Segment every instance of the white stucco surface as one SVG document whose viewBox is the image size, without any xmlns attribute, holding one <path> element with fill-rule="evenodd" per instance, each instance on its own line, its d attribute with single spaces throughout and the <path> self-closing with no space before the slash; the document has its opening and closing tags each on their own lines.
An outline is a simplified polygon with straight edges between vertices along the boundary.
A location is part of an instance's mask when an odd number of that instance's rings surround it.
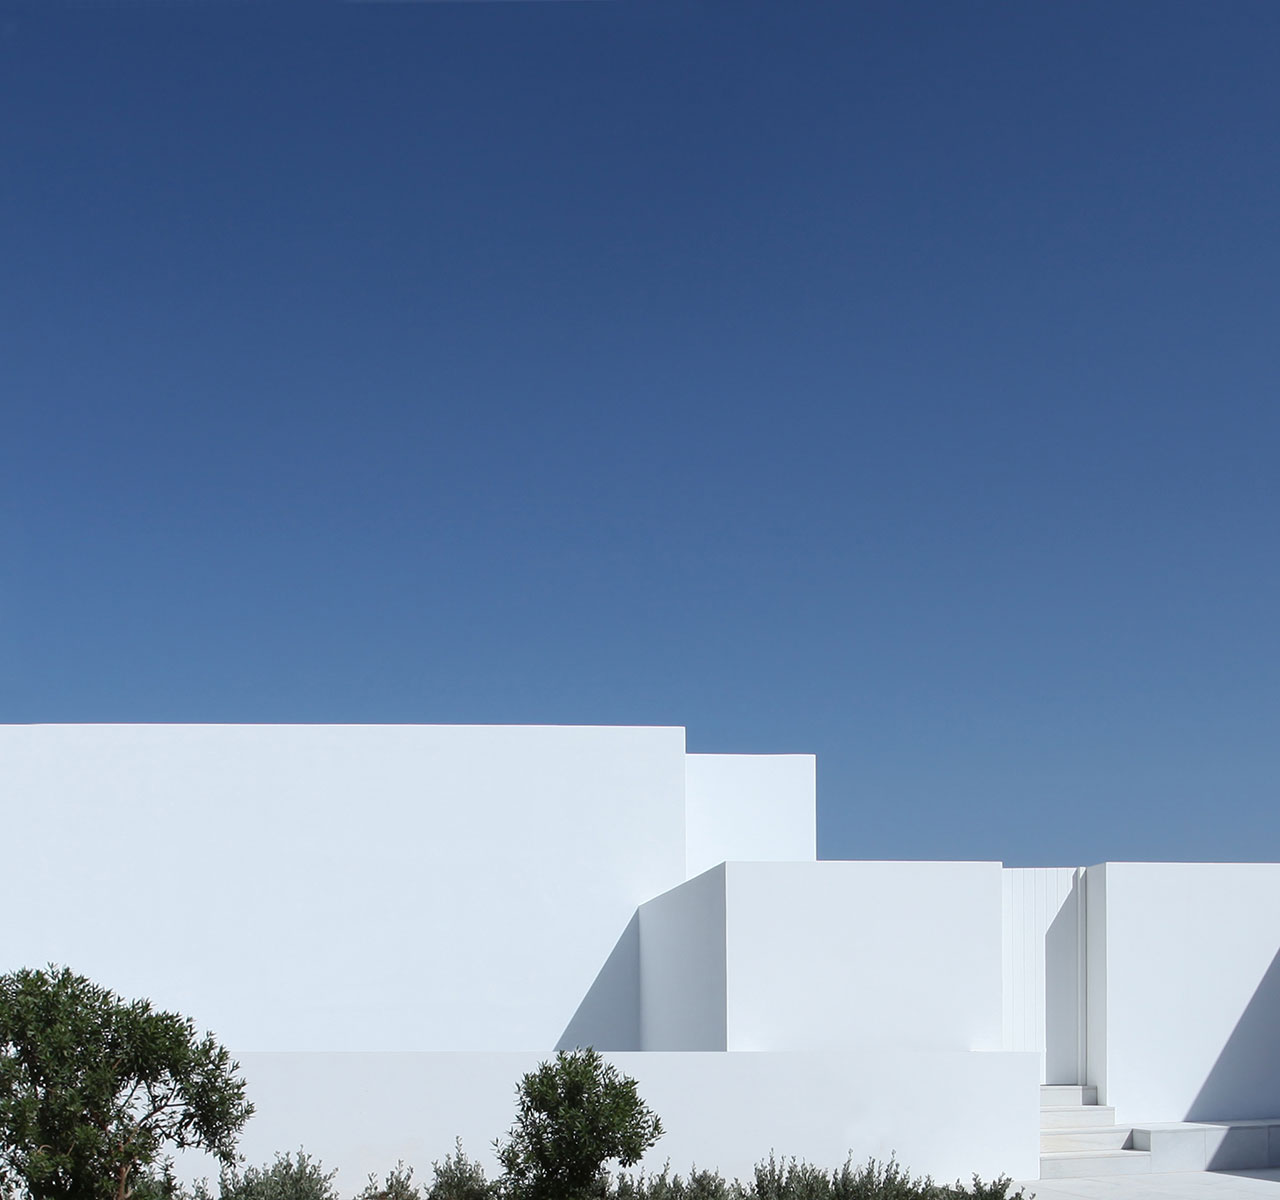
<svg viewBox="0 0 1280 1200">
<path fill-rule="evenodd" d="M 718 1168 L 725 1175 L 746 1175 L 770 1150 L 837 1167 L 851 1151 L 856 1161 L 896 1155 L 913 1169 L 950 1180 L 970 1173 L 1034 1175 L 1037 1161 L 1036 1059 L 1034 1055 L 919 1053 L 872 1047 L 858 1052 L 770 1054 L 658 1053 L 608 1055 L 621 1069 L 638 1080 L 640 1096 L 661 1116 L 667 1131 L 644 1164 L 654 1170 L 666 1161 L 683 1173 L 694 1165 Z M 241 1058 L 258 1111 L 241 1144 L 249 1162 L 267 1161 L 277 1150 L 303 1146 L 340 1171 L 337 1184 L 345 1197 L 359 1189 L 369 1172 L 384 1172 L 401 1157 L 429 1179 L 431 1161 L 445 1157 L 460 1136 L 467 1154 L 493 1169 L 492 1141 L 511 1127 L 518 1079 L 540 1061 L 538 1054 L 407 1054 L 249 1054 Z M 190 1162 L 186 1174 L 200 1174 L 200 1164 Z"/>
<path fill-rule="evenodd" d="M 916 1050 L 999 1050 L 1002 1042 L 1001 868 L 998 863 L 930 862 L 823 862 L 811 863 L 729 863 L 727 870 L 728 956 L 728 1049 L 733 1050 L 811 1050 L 881 1044 Z"/>
<path fill-rule="evenodd" d="M 1003 873 L 1004 1049 L 1033 1050 L 1042 1056 L 1042 1083 L 1078 1084 L 1084 1077 L 1084 872 L 1077 868 L 1006 868 Z"/>
<path fill-rule="evenodd" d="M 1097 1072 L 1105 1103 L 1115 1106 L 1118 1122 L 1280 1117 L 1280 1073 L 1275 1070 L 1280 1018 L 1280 864 L 1110 863 L 1089 869 L 1091 1072 Z"/>
<path fill-rule="evenodd" d="M 726 861 L 812 861 L 816 859 L 816 758 L 811 755 L 747 755 L 691 754 L 686 757 L 687 854 L 686 873 L 691 878 L 719 863 Z"/>
<path fill-rule="evenodd" d="M 6 841 L 34 852 L 10 855 L 1 884 L 0 968 L 62 962 L 126 995 L 147 995 L 159 1005 L 192 1014 L 231 1044 L 247 1049 L 524 1049 L 554 1047 L 640 903 L 684 880 L 684 730 L 677 728 L 438 726 L 89 726 L 0 726 L 0 761 Z"/>
<path fill-rule="evenodd" d="M 723 1050 L 727 1049 L 726 948 L 726 866 L 722 864 L 641 906 L 639 913 L 641 996 L 641 1050 Z"/>
</svg>

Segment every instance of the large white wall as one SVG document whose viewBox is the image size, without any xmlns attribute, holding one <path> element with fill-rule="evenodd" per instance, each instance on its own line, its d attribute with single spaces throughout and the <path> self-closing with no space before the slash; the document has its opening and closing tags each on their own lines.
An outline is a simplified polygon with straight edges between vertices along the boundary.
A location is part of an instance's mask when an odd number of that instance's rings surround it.
<svg viewBox="0 0 1280 1200">
<path fill-rule="evenodd" d="M 684 1174 L 694 1165 L 741 1177 L 772 1150 L 828 1166 L 896 1155 L 908 1168 L 949 1181 L 969 1175 L 1031 1177 L 1038 1172 L 1037 1062 L 1033 1054 L 915 1053 L 886 1046 L 858 1050 L 768 1054 L 682 1053 L 610 1054 L 609 1058 L 638 1081 L 640 1095 L 660 1115 L 667 1132 L 643 1164 L 652 1171 L 667 1162 Z M 275 1152 L 303 1147 L 339 1171 L 339 1193 L 351 1196 L 372 1172 L 383 1173 L 402 1158 L 429 1181 L 431 1163 L 451 1152 L 459 1136 L 467 1153 L 493 1170 L 492 1140 L 507 1132 L 514 1116 L 516 1083 L 540 1061 L 535 1054 L 250 1054 L 241 1059 L 257 1111 L 240 1145 L 249 1163 L 267 1162 Z M 193 1179 L 208 1169 L 191 1159 L 182 1173 Z"/>
<path fill-rule="evenodd" d="M 1084 973 L 1084 895 L 1083 870 L 1076 868 L 1023 868 L 1003 870 L 1004 1049 L 1035 1051 L 1042 1057 L 1042 1082 L 1064 1084 L 1083 1083 Z"/>
<path fill-rule="evenodd" d="M 1089 1070 L 1104 1102 L 1115 1106 L 1119 1122 L 1267 1118 L 1280 1116 L 1280 1071 L 1276 1070 L 1280 1022 L 1280 865 L 1110 863 L 1088 868 Z"/>
<path fill-rule="evenodd" d="M 118 990 L 188 1014 L 238 1050 L 522 1050 L 554 1047 L 624 935 L 638 905 L 685 879 L 684 730 L 677 728 L 432 726 L 112 726 L 0 726 L 0 783 L 7 857 L 0 883 L 0 971 L 57 961 Z"/>
<path fill-rule="evenodd" d="M 694 754 L 686 757 L 686 873 L 690 878 L 724 861 L 812 861 L 816 859 L 816 758 L 811 755 L 740 755 Z"/>
<path fill-rule="evenodd" d="M 998 863 L 930 862 L 822 862 L 727 864 L 727 943 L 728 1049 L 733 1050 L 805 1050 L 875 1044 L 909 1049 L 998 1050 L 1002 1046 L 1001 869 Z"/>
</svg>

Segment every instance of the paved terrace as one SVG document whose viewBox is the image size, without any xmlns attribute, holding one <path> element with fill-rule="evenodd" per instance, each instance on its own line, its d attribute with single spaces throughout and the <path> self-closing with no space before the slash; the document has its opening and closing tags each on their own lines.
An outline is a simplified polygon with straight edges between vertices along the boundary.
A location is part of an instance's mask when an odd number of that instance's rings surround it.
<svg viewBox="0 0 1280 1200">
<path fill-rule="evenodd" d="M 1016 1186 L 1023 1188 L 1028 1196 L 1034 1193 L 1038 1200 L 1227 1200 L 1238 1197 L 1244 1200 L 1280 1200 L 1280 1168 L 1261 1168 L 1252 1170 L 1224 1172 L 1211 1171 L 1119 1176 L 1104 1178 L 1084 1178 L 1019 1181 Z"/>
</svg>

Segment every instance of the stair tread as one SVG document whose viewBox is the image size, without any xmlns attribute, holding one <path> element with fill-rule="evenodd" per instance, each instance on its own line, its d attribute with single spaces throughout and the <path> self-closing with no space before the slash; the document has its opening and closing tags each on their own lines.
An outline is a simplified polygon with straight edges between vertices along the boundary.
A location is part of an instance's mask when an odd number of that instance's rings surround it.
<svg viewBox="0 0 1280 1200">
<path fill-rule="evenodd" d="M 1136 1128 L 1147 1128 L 1143 1126 L 1099 1125 L 1070 1126 L 1063 1126 L 1044 1130 L 1040 1132 L 1067 1135 L 1075 1133 L 1084 1134 L 1094 1134 L 1119 1131 L 1120 1130 L 1131 1133 Z"/>
<path fill-rule="evenodd" d="M 1119 1148 L 1041 1152 L 1041 1159 L 1063 1160 L 1067 1159 L 1088 1158 L 1130 1157 L 1139 1156 L 1150 1157 L 1151 1151 Z"/>
</svg>

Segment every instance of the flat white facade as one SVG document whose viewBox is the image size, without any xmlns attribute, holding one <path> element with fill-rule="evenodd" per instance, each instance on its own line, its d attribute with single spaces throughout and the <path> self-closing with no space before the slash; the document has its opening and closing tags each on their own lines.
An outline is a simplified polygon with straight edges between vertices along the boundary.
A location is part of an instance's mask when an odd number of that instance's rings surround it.
<svg viewBox="0 0 1280 1200">
<path fill-rule="evenodd" d="M 683 728 L 432 726 L 0 726 L 0 815 L 6 840 L 31 852 L 11 855 L 0 885 L 0 970 L 62 962 L 126 995 L 143 995 L 212 1029 L 241 1058 L 258 1111 L 241 1146 L 253 1162 L 301 1144 L 338 1170 L 346 1192 L 402 1157 L 424 1170 L 460 1137 L 478 1158 L 510 1124 L 517 1078 L 556 1049 L 594 1044 L 634 1076 L 669 1130 L 650 1160 L 741 1173 L 772 1150 L 828 1163 L 890 1155 L 936 1177 L 1039 1173 L 1039 1084 L 1093 1084 L 1125 1120 L 1168 1121 L 1280 1117 L 1273 1030 L 1280 1027 L 1280 865 L 1135 864 L 1007 870 L 998 863 L 817 862 L 813 756 L 687 755 Z"/>
</svg>

